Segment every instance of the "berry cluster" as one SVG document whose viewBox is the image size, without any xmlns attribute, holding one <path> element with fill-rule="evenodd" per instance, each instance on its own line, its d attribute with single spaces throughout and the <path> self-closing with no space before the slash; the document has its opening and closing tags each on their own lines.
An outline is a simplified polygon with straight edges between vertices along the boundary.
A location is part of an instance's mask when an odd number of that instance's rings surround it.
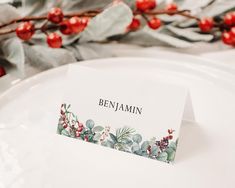
<svg viewBox="0 0 235 188">
<path fill-rule="evenodd" d="M 225 15 L 223 20 L 225 25 L 226 25 L 227 28 L 226 29 L 222 34 L 222 40 L 225 44 L 233 46 L 235 46 L 235 12 L 230 12 Z"/>
<path fill-rule="evenodd" d="M 174 130 L 170 129 L 168 129 L 168 136 L 163 137 L 160 141 L 156 141 L 155 144 L 161 151 L 162 152 L 166 150 L 168 148 L 170 140 L 174 139 L 173 138 L 173 134 Z M 146 151 L 148 155 L 151 155 L 152 153 L 152 147 L 150 144 L 147 148 L 147 151 Z"/>
<path fill-rule="evenodd" d="M 58 28 L 62 34 L 67 35 L 75 34 L 79 33 L 83 31 L 87 25 L 90 19 L 86 17 L 82 17 L 74 16 L 68 19 L 65 18 L 63 12 L 60 8 L 54 7 L 49 11 L 47 16 L 47 20 L 53 24 L 54 24 L 52 28 Z M 29 21 L 20 23 L 16 29 L 16 35 L 21 39 L 25 41 L 31 39 L 35 32 L 37 30 L 32 22 Z M 55 32 L 49 33 L 46 32 L 46 25 L 39 29 L 41 29 L 47 36 L 47 43 L 50 47 L 55 48 L 60 48 L 62 45 L 62 39 L 61 35 Z"/>
<path fill-rule="evenodd" d="M 168 130 L 168 136 L 164 137 L 159 141 L 156 141 L 156 145 L 160 148 L 161 151 L 163 151 L 167 148 L 169 144 L 169 140 L 172 140 L 173 139 L 173 135 L 172 135 L 174 131 L 175 130 L 169 129 Z"/>
<path fill-rule="evenodd" d="M 137 11 L 139 11 L 143 17 L 147 22 L 147 24 L 151 29 L 156 30 L 161 27 L 162 23 L 162 21 L 158 18 L 157 17 L 152 15 L 150 16 L 149 17 L 144 14 L 147 13 L 151 10 L 155 9 L 157 6 L 157 1 L 155 0 L 136 0 L 136 5 Z M 129 31 L 134 31 L 140 28 L 141 24 L 140 19 L 135 16 L 130 24 L 127 29 Z M 166 8 L 165 6 L 165 10 L 169 15 L 173 15 L 178 9 L 178 6 L 174 3 L 170 3 L 172 4 L 167 4 Z"/>
<path fill-rule="evenodd" d="M 138 30 L 142 24 L 142 19 L 145 20 L 147 26 L 154 30 L 159 29 L 164 23 L 155 15 L 166 14 L 171 16 L 175 15 L 179 15 L 184 16 L 190 19 L 194 19 L 198 21 L 198 26 L 202 33 L 213 33 L 216 29 L 220 29 L 221 33 L 221 39 L 225 44 L 235 46 L 235 12 L 227 13 L 224 18 L 220 20 L 211 18 L 199 18 L 190 14 L 190 11 L 186 10 L 178 10 L 177 4 L 173 3 L 167 4 L 164 9 L 160 10 L 157 9 L 157 0 L 136 0 L 135 3 L 136 7 L 133 11 L 133 18 L 131 23 L 127 27 L 126 31 L 129 32 Z M 102 11 L 92 10 L 93 14 L 90 14 L 90 16 L 86 16 L 89 12 L 89 11 L 83 14 L 77 14 L 64 15 L 63 11 L 59 8 L 55 7 L 50 10 L 45 18 L 52 25 L 47 25 L 47 23 L 40 28 L 36 28 L 34 24 L 31 20 L 20 23 L 15 31 L 17 36 L 21 39 L 25 41 L 31 39 L 34 34 L 36 30 L 40 30 L 46 34 L 47 38 L 46 40 L 49 46 L 53 48 L 60 48 L 62 45 L 62 36 L 56 32 L 47 33 L 47 31 L 51 29 L 54 30 L 58 29 L 62 35 L 68 35 L 77 34 L 83 31 L 86 27 L 88 23 L 90 18 L 95 16 Z M 120 1 L 113 1 L 118 3 Z"/>
</svg>

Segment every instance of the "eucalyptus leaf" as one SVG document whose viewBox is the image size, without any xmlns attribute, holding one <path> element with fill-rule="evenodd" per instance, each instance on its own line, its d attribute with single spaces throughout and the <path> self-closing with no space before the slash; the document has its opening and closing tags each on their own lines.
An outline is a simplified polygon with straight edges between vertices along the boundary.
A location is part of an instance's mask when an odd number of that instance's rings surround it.
<svg viewBox="0 0 235 188">
<path fill-rule="evenodd" d="M 192 46 L 192 44 L 183 40 L 179 39 L 169 35 L 168 33 L 168 35 L 164 33 L 161 33 L 157 31 L 151 29 L 147 27 L 145 27 L 144 30 L 146 33 L 150 35 L 156 39 L 166 43 L 172 46 L 180 48 L 187 48 Z"/>
<path fill-rule="evenodd" d="M 18 10 L 14 7 L 8 4 L 1 4 L 0 7 L 0 14 L 1 12 L 0 19 L 0 25 L 5 24 L 21 17 L 21 16 Z M 16 28 L 18 24 L 12 24 L 10 25 L 0 29 L 1 31 L 12 30 Z M 1 41 L 8 38 L 13 38 L 14 36 L 14 35 L 12 32 L 11 34 L 7 34 L 3 35 L 0 36 L 0 41 Z"/>
<path fill-rule="evenodd" d="M 26 44 L 24 44 L 24 47 L 25 55 L 31 67 L 35 67 L 39 70 L 44 70 L 62 65 L 64 64 L 76 62 L 76 60 L 71 52 L 67 50 L 62 48 L 58 49 L 54 49 L 43 46 L 36 45 L 30 46 Z"/>
<path fill-rule="evenodd" d="M 99 141 L 100 137 L 101 139 L 101 134 L 100 133 L 96 133 L 93 138 L 94 141 Z"/>
<path fill-rule="evenodd" d="M 168 155 L 167 161 L 168 160 L 169 161 L 173 161 L 175 157 L 175 153 L 176 153 L 174 149 L 172 148 L 167 148 L 166 152 Z"/>
<path fill-rule="evenodd" d="M 201 34 L 193 31 L 191 28 L 187 29 L 185 28 L 183 29 L 172 26 L 167 26 L 167 30 L 168 29 L 172 32 L 177 35 L 185 38 L 192 41 L 211 41 L 213 39 L 213 35 L 209 34 Z"/>
<path fill-rule="evenodd" d="M 89 127 L 87 128 L 92 129 L 94 127 L 95 123 L 92 119 L 90 119 L 86 121 L 86 127 Z"/>
<path fill-rule="evenodd" d="M 93 128 L 93 132 L 100 132 L 104 130 L 105 129 L 101 126 L 96 126 Z"/>
<path fill-rule="evenodd" d="M 64 0 L 49 0 L 51 1 L 45 0 L 22 0 L 22 7 L 18 10 L 20 10 L 22 15 L 24 16 L 37 15 L 45 15 L 48 11 L 50 8 L 55 7 L 59 7 L 61 3 Z"/>
<path fill-rule="evenodd" d="M 142 140 L 142 136 L 139 134 L 135 134 L 134 136 L 133 134 L 132 140 L 137 143 L 140 143 Z"/>
<path fill-rule="evenodd" d="M 57 133 L 60 134 L 62 133 L 60 132 L 64 129 L 62 125 L 62 124 L 58 124 L 57 129 Z"/>
<path fill-rule="evenodd" d="M 160 153 L 157 157 L 157 160 L 165 162 L 166 160 L 167 162 L 168 154 L 165 152 Z"/>
<path fill-rule="evenodd" d="M 111 133 L 109 133 L 110 137 L 114 143 L 117 143 L 117 139 L 115 135 Z"/>
<path fill-rule="evenodd" d="M 112 141 L 108 140 L 106 142 L 106 146 L 112 148 L 114 148 L 114 143 Z"/>
<path fill-rule="evenodd" d="M 198 6 L 193 8 L 196 9 L 197 7 L 197 11 L 194 11 L 194 15 L 195 15 L 201 18 L 204 17 L 211 17 L 218 16 L 225 12 L 230 11 L 228 10 L 234 9 L 235 5 L 235 1 L 233 0 L 218 0 L 213 2 L 212 4 L 208 5 L 211 0 L 200 1 L 188 0 L 186 1 L 191 1 L 188 3 L 188 7 L 191 5 L 195 6 L 194 5 L 195 2 L 197 5 Z M 181 23 L 180 24 L 181 27 L 188 27 L 192 25 L 197 23 L 197 21 L 192 19 Z"/>
<path fill-rule="evenodd" d="M 144 151 L 146 151 L 147 150 L 149 146 L 149 142 L 148 141 L 144 141 L 141 146 L 141 150 Z"/>
<path fill-rule="evenodd" d="M 133 15 L 132 17 L 132 12 L 128 6 L 126 4 L 122 3 L 118 3 L 107 8 L 101 13 L 92 19 L 89 23 L 85 30 L 81 35 L 80 42 L 93 41 L 100 41 L 104 40 L 108 37 L 115 35 L 124 33 L 126 28 L 131 22 Z"/>
<path fill-rule="evenodd" d="M 176 151 L 177 147 L 177 144 L 174 142 L 170 142 L 169 147 Z"/>
<path fill-rule="evenodd" d="M 139 144 L 135 143 L 134 143 L 131 148 L 131 150 L 134 154 L 135 153 L 140 150 L 140 148 Z"/>
<path fill-rule="evenodd" d="M 133 144 L 132 140 L 131 140 L 127 138 L 126 138 L 124 139 L 123 139 L 122 143 L 126 145 L 131 146 Z"/>
<path fill-rule="evenodd" d="M 112 3 L 112 0 L 95 0 L 95 3 L 94 0 L 70 0 L 72 1 L 63 0 L 61 4 L 61 5 L 66 12 L 72 12 L 80 10 L 78 11 L 85 11 L 90 10 L 101 9 L 105 7 L 109 4 Z"/>
<path fill-rule="evenodd" d="M 21 16 L 18 10 L 14 7 L 8 4 L 4 4 L 0 5 L 0 14 L 1 12 L 0 21 L 0 25 L 3 24 L 7 23 L 13 20 L 21 17 Z"/>
<path fill-rule="evenodd" d="M 64 130 L 61 131 L 61 133 L 62 135 L 70 137 L 70 135 L 68 131 L 64 129 Z"/>
<path fill-rule="evenodd" d="M 141 30 L 134 32 L 132 32 L 122 38 L 121 38 L 120 42 L 130 44 L 132 44 L 144 46 L 157 46 L 164 45 L 164 43 L 159 40 L 158 40 L 151 35 L 147 33 L 142 29 Z"/>
<path fill-rule="evenodd" d="M 213 0 L 197 0 L 199 1 L 191 0 L 176 0 L 175 2 L 178 4 L 180 4 L 179 7 L 181 10 L 185 9 L 190 10 L 194 11 L 192 10 L 197 10 L 202 8 L 203 7 L 204 7 L 212 1 Z"/>
<path fill-rule="evenodd" d="M 95 59 L 102 58 L 112 57 L 112 53 L 111 49 L 107 46 L 101 44 L 91 43 L 84 43 L 76 45 L 76 49 L 78 50 L 80 55 L 83 60 Z"/>
<path fill-rule="evenodd" d="M 159 148 L 155 145 L 154 145 L 151 147 L 152 155 L 157 155 L 159 151 Z"/>
<path fill-rule="evenodd" d="M 17 38 L 9 38 L 11 39 L 2 40 L 4 41 L 0 42 L 0 47 L 2 52 L 5 59 L 16 66 L 20 72 L 22 77 L 24 74 L 24 68 L 25 58 L 24 49 L 21 41 Z"/>
<path fill-rule="evenodd" d="M 199 16 L 204 17 L 213 17 L 221 14 L 229 10 L 230 10 L 235 7 L 235 1 L 233 0 L 220 0 L 218 1 L 218 0 L 216 1 L 212 4 L 203 9 L 204 10 L 200 12 Z"/>
</svg>

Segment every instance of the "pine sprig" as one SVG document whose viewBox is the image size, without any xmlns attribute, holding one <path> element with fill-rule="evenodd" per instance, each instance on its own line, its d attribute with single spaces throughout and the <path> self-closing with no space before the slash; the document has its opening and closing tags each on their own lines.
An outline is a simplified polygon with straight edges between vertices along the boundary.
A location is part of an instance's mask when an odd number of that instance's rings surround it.
<svg viewBox="0 0 235 188">
<path fill-rule="evenodd" d="M 127 127 L 123 127 L 125 128 L 120 128 L 116 130 L 116 134 L 117 140 L 118 142 L 122 142 L 126 139 L 129 139 L 131 136 L 135 131 L 134 129 Z"/>
</svg>

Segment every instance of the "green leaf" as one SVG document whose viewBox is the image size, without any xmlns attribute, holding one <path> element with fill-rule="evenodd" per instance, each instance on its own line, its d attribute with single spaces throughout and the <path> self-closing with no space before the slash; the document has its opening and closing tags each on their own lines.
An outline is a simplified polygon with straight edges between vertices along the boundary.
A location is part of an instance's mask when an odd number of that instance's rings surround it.
<svg viewBox="0 0 235 188">
<path fill-rule="evenodd" d="M 94 0 L 74 0 L 70 1 L 64 1 L 62 8 L 64 8 L 61 10 L 65 10 L 66 13 L 73 13 L 77 11 L 82 12 L 89 10 L 93 10 L 102 9 L 106 6 L 112 2 L 112 0 L 95 0 L 95 2 L 94 4 Z M 56 0 L 56 2 L 62 2 L 57 0 Z"/>
<path fill-rule="evenodd" d="M 168 154 L 165 152 L 160 153 L 157 157 L 157 160 L 166 162 L 168 157 Z"/>
<path fill-rule="evenodd" d="M 158 154 L 159 150 L 159 148 L 155 145 L 154 144 L 151 148 L 152 152 L 151 155 L 155 155 L 154 156 Z"/>
<path fill-rule="evenodd" d="M 139 144 L 136 143 L 135 142 L 131 148 L 131 150 L 134 154 L 135 153 L 140 150 L 140 148 Z"/>
<path fill-rule="evenodd" d="M 170 148 L 167 148 L 166 153 L 167 151 L 168 156 L 167 160 L 170 161 L 174 161 L 175 156 L 175 152 L 176 153 L 174 149 Z"/>
<path fill-rule="evenodd" d="M 123 143 L 129 146 L 131 146 L 133 144 L 132 140 L 131 140 L 127 138 L 123 140 Z"/>
<path fill-rule="evenodd" d="M 25 55 L 28 62 L 29 60 L 30 64 L 30 67 L 34 68 L 35 66 L 36 70 L 46 70 L 50 68 L 56 67 L 60 65 L 66 64 L 71 62 L 71 63 L 76 61 L 76 60 L 71 52 L 65 49 L 59 48 L 61 49 L 56 49 L 46 47 L 48 46 L 34 45 L 30 46 L 32 45 L 23 44 L 24 48 Z"/>
<path fill-rule="evenodd" d="M 19 71 L 21 76 L 25 75 L 24 74 L 24 68 L 25 58 L 24 49 L 21 41 L 17 38 L 9 38 L 11 39 L 4 40 L 4 41 L 0 43 L 0 51 L 4 52 L 3 53 L 4 58 L 11 63 L 16 66 Z"/>
<path fill-rule="evenodd" d="M 71 46 L 73 47 L 72 49 L 70 45 L 69 47 L 72 51 L 73 50 L 74 55 L 79 57 L 80 60 L 81 58 L 85 60 L 90 59 L 94 59 L 102 57 L 103 58 L 110 57 L 114 56 L 113 55 L 112 49 L 108 46 L 100 44 L 94 43 L 81 43 L 83 44 L 78 44 Z M 77 54 L 78 53 L 80 54 Z"/>
<path fill-rule="evenodd" d="M 105 144 L 107 144 L 105 146 L 112 148 L 114 148 L 114 143 L 112 141 L 108 140 L 107 140 Z"/>
<path fill-rule="evenodd" d="M 59 134 L 61 134 L 61 132 L 64 128 L 63 129 L 63 125 L 59 124 L 58 123 L 57 132 Z"/>
<path fill-rule="evenodd" d="M 192 44 L 184 40 L 178 39 L 177 37 L 171 36 L 170 35 L 165 33 L 165 30 L 162 30 L 162 32 L 156 31 L 151 29 L 147 27 L 144 28 L 145 33 L 150 35 L 154 38 L 160 41 L 168 44 L 175 47 L 182 48 L 187 48 L 192 46 Z"/>
<path fill-rule="evenodd" d="M 117 137 L 111 133 L 109 133 L 110 137 L 113 141 L 115 143 L 117 143 Z"/>
<path fill-rule="evenodd" d="M 90 119 L 86 121 L 86 127 L 89 127 L 87 128 L 92 129 L 93 128 L 95 124 L 93 120 Z"/>
<path fill-rule="evenodd" d="M 45 0 L 22 0 L 22 8 L 20 9 L 22 14 L 22 16 L 29 15 L 35 15 L 33 16 L 45 14 L 51 7 L 58 6 L 58 2 L 54 0 L 49 1 Z"/>
<path fill-rule="evenodd" d="M 218 1 L 215 1 L 217 2 L 213 3 L 209 6 L 208 6 L 205 8 L 203 10 L 200 14 L 200 16 L 209 17 L 213 17 L 221 14 L 229 10 L 230 10 L 235 7 L 235 1 L 233 0 L 222 0 Z"/>
<path fill-rule="evenodd" d="M 175 142 L 170 142 L 169 147 L 173 149 L 175 152 L 177 147 L 177 146 Z"/>
<path fill-rule="evenodd" d="M 100 133 L 96 133 L 93 138 L 93 140 L 98 141 L 99 141 L 99 140 L 101 136 L 101 134 Z"/>
<path fill-rule="evenodd" d="M 104 130 L 105 129 L 101 126 L 96 126 L 93 128 L 93 132 L 100 132 Z"/>
<path fill-rule="evenodd" d="M 134 136 L 133 134 L 132 140 L 137 143 L 140 143 L 142 140 L 142 136 L 139 134 L 135 134 Z"/>
<path fill-rule="evenodd" d="M 61 131 L 61 135 L 67 136 L 70 137 L 70 135 L 68 131 L 64 129 Z"/>
<path fill-rule="evenodd" d="M 17 9 L 14 7 L 8 4 L 1 4 L 0 7 L 1 16 L 0 17 L 0 25 L 3 24 L 7 23 L 11 21 L 21 17 L 21 16 Z"/>
<path fill-rule="evenodd" d="M 135 131 L 134 129 L 127 127 L 123 127 L 125 128 L 120 128 L 116 130 L 116 135 L 118 143 L 119 142 L 123 142 L 123 140 L 128 139 L 131 137 L 132 133 L 136 132 Z"/>
<path fill-rule="evenodd" d="M 183 29 L 172 26 L 167 26 L 167 30 L 168 29 L 172 32 L 179 36 L 183 37 L 192 41 L 211 41 L 213 39 L 213 35 L 209 34 L 202 34 L 192 31 L 192 30 L 190 27 L 189 29 L 183 28 Z"/>
<path fill-rule="evenodd" d="M 133 16 L 132 13 L 131 9 L 125 4 L 120 2 L 121 3 L 115 4 L 117 5 L 112 5 L 104 10 L 104 11 L 92 19 L 89 23 L 87 27 L 81 35 L 80 42 L 93 41 L 101 41 L 111 36 L 121 34 L 125 32 L 126 28 L 131 22 Z"/>
<path fill-rule="evenodd" d="M 146 151 L 148 149 L 149 145 L 149 141 L 144 141 L 141 146 L 141 150 L 144 151 Z"/>
</svg>

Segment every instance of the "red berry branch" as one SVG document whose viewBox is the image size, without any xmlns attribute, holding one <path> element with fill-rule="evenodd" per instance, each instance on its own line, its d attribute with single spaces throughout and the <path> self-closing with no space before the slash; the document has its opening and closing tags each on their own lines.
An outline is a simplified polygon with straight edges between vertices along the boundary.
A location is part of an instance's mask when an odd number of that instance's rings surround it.
<svg viewBox="0 0 235 188">
<path fill-rule="evenodd" d="M 49 46 L 53 48 L 60 48 L 62 45 L 62 38 L 60 34 L 54 31 L 59 30 L 61 34 L 66 35 L 74 35 L 80 33 L 85 29 L 88 24 L 90 19 L 101 13 L 104 10 L 96 10 L 84 12 L 75 13 L 71 14 L 64 14 L 60 8 L 54 7 L 49 11 L 47 15 L 43 16 L 34 16 L 26 17 L 14 20 L 6 24 L 0 25 L 0 35 L 8 34 L 15 32 L 17 36 L 21 39 L 25 41 L 30 40 L 36 31 L 43 32 L 46 36 L 46 40 Z M 156 9 L 157 5 L 157 0 L 136 0 L 136 8 L 133 12 L 133 19 L 129 26 L 127 26 L 126 32 L 130 32 L 138 30 L 141 26 L 140 17 L 143 17 L 150 29 L 156 30 L 160 28 L 164 23 L 156 16 L 165 14 L 170 16 L 179 15 L 183 16 L 189 19 L 193 19 L 197 21 L 200 29 L 202 33 L 212 33 L 214 28 L 218 28 L 221 32 L 221 38 L 224 43 L 228 45 L 235 46 L 235 12 L 231 12 L 226 14 L 223 18 L 218 21 L 212 18 L 201 18 L 191 15 L 189 10 L 179 10 L 177 4 L 173 3 L 169 4 L 162 10 Z M 8 26 L 15 23 L 19 23 L 16 29 L 4 29 L 4 27 Z M 35 25 L 37 21 L 45 21 L 44 25 L 40 27 L 36 27 Z"/>
</svg>

